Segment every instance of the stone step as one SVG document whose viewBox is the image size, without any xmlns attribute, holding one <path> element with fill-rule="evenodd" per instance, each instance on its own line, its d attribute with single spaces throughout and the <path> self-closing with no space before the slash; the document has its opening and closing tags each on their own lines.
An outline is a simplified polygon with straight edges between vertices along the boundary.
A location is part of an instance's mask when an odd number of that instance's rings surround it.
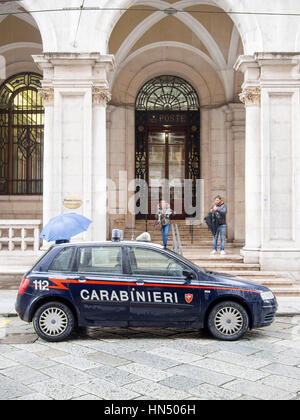
<svg viewBox="0 0 300 420">
<path fill-rule="evenodd" d="M 184 235 L 180 234 L 180 237 L 181 241 L 185 240 L 185 241 L 197 243 L 208 242 L 212 243 L 213 239 L 212 235 L 204 236 L 199 236 L 194 235 L 193 238 L 190 234 L 186 234 Z M 151 238 L 152 243 L 160 240 L 163 234 L 159 231 L 154 233 L 148 232 Z M 131 240 L 132 238 L 135 239 L 139 236 L 145 232 L 138 232 L 133 234 L 129 233 L 126 233 L 122 238 L 127 239 Z M 169 240 L 172 240 L 172 231 L 170 231 L 168 236 Z"/>
<path fill-rule="evenodd" d="M 256 271 L 260 269 L 260 268 L 259 264 L 255 264 L 235 263 L 228 263 L 224 262 L 214 263 L 204 263 L 206 262 L 199 264 L 197 261 L 197 265 L 205 269 L 213 271 L 243 271 Z"/>
<path fill-rule="evenodd" d="M 207 255 L 203 254 L 199 254 L 199 252 L 195 253 L 192 253 L 191 250 L 187 251 L 184 248 L 183 252 L 183 256 L 193 262 L 199 265 L 205 264 L 208 263 L 222 263 L 226 262 L 239 263 L 237 262 L 243 263 L 243 257 L 239 255 L 229 254 L 222 255 L 218 254 L 217 256 L 208 254 Z"/>
<path fill-rule="evenodd" d="M 273 271 L 269 271 L 251 270 L 227 270 L 226 272 L 227 276 L 228 274 L 234 276 L 243 278 L 247 280 L 249 280 L 253 279 L 253 281 L 269 278 L 273 279 L 278 278 L 279 273 L 277 273 Z M 223 272 L 218 268 L 214 268 L 216 269 L 212 269 L 209 271 Z"/>
<path fill-rule="evenodd" d="M 194 239 L 192 243 L 191 238 L 183 238 L 181 237 L 179 241 L 187 247 L 190 245 L 198 245 L 202 247 L 212 248 L 212 243 L 213 243 L 212 239 L 204 239 L 200 240 Z M 159 243 L 158 244 L 162 242 L 162 236 L 158 237 L 151 237 L 151 242 L 155 243 Z M 131 237 L 132 236 L 125 236 L 124 239 L 128 241 L 135 240 L 139 235 Z M 170 235 L 168 239 L 168 244 L 172 244 L 173 243 L 173 239 Z M 226 246 L 230 243 L 228 242 L 227 241 Z"/>
<path fill-rule="evenodd" d="M 276 288 L 278 287 L 271 288 L 270 286 L 270 288 L 277 298 L 278 297 L 300 297 L 300 287 L 281 288 Z"/>
<path fill-rule="evenodd" d="M 256 284 L 260 284 L 265 286 L 275 288 L 273 287 L 282 288 L 287 288 L 294 287 L 294 283 L 293 281 L 288 279 L 272 278 L 266 278 L 264 279 L 254 279 L 256 280 L 249 279 L 247 280 Z"/>
<path fill-rule="evenodd" d="M 207 250 L 207 254 L 208 256 L 212 249 L 212 240 L 208 241 L 202 241 L 204 242 L 195 241 L 192 243 L 189 241 L 180 242 L 184 251 L 192 249 L 193 250 L 203 250 L 201 251 Z M 230 242 L 226 242 L 226 249 L 231 249 L 236 248 L 241 249 L 244 245 L 245 244 L 234 243 Z M 172 249 L 173 242 L 171 237 L 169 237 L 168 242 L 168 248 Z M 162 238 L 157 239 L 159 240 L 152 240 L 152 243 L 158 244 L 162 245 Z M 131 236 L 129 237 L 124 237 L 124 240 L 128 241 L 132 241 Z M 135 240 L 135 236 L 133 240 Z"/>
</svg>

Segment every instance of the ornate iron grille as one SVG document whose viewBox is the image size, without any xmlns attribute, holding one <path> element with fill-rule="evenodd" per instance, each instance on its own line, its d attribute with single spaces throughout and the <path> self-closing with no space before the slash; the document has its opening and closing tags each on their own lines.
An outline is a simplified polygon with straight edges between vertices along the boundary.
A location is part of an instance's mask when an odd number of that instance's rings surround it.
<svg viewBox="0 0 300 420">
<path fill-rule="evenodd" d="M 186 81 L 178 77 L 167 75 L 156 77 L 146 83 L 141 89 L 136 100 L 136 111 L 195 111 L 199 110 L 199 98 L 194 88 Z"/>
<path fill-rule="evenodd" d="M 178 77 L 165 75 L 157 77 L 144 84 L 137 96 L 136 102 L 135 123 L 135 172 L 137 180 L 148 181 L 149 175 L 148 136 L 152 128 L 170 131 L 175 127 L 179 127 L 186 132 L 186 143 L 185 154 L 186 161 L 185 174 L 186 178 L 192 180 L 193 192 L 193 205 L 195 205 L 196 199 L 196 182 L 200 177 L 200 105 L 197 93 L 193 87 L 186 81 Z M 136 218 L 144 218 L 145 216 L 138 214 Z M 141 189 L 137 181 L 137 191 Z"/>
<path fill-rule="evenodd" d="M 22 73 L 11 77 L 4 82 L 0 87 L 0 194 L 42 194 L 43 154 L 44 120 L 44 112 L 43 101 L 40 95 L 38 95 L 38 88 L 41 87 L 40 81 L 43 77 L 34 73 Z"/>
</svg>

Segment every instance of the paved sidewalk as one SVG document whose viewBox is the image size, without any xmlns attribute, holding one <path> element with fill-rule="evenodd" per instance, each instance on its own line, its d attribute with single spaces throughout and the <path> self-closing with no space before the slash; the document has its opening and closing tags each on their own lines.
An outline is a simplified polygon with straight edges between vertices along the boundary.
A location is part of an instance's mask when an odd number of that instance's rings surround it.
<svg viewBox="0 0 300 420">
<path fill-rule="evenodd" d="M 277 316 L 289 316 L 300 315 L 300 297 L 295 297 L 291 298 L 287 297 L 281 297 L 277 298 L 279 306 Z M 17 294 L 17 290 L 0 290 L 0 315 L 5 316 L 12 316 L 17 315 L 14 308 Z"/>
<path fill-rule="evenodd" d="M 4 318 L 0 316 L 0 400 L 150 400 L 174 400 L 178 405 L 182 399 L 187 405 L 189 400 L 300 400 L 300 316 L 277 317 L 273 325 L 265 328 L 248 331 L 242 339 L 236 342 L 224 342 L 213 339 L 206 332 L 193 329 L 167 328 L 88 328 L 73 336 L 70 340 L 58 343 L 49 343 L 38 338 L 34 331 L 32 324 L 27 324 L 16 317 Z"/>
</svg>

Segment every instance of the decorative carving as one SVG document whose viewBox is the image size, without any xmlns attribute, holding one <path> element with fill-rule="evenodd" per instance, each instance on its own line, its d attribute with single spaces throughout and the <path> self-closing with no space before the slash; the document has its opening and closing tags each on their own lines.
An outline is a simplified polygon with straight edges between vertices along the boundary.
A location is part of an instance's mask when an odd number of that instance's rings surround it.
<svg viewBox="0 0 300 420">
<path fill-rule="evenodd" d="M 43 98 L 44 102 L 44 105 L 49 106 L 50 106 L 54 104 L 54 89 L 52 88 L 39 88 L 38 91 L 39 95 Z"/>
<path fill-rule="evenodd" d="M 246 105 L 257 105 L 260 103 L 261 91 L 260 87 L 250 87 L 243 89 L 243 90 L 239 95 L 239 97 L 240 101 Z"/>
<path fill-rule="evenodd" d="M 94 87 L 92 92 L 93 94 L 93 104 L 95 105 L 99 105 L 106 106 L 106 104 L 110 101 L 112 96 L 108 89 L 99 87 Z"/>
</svg>

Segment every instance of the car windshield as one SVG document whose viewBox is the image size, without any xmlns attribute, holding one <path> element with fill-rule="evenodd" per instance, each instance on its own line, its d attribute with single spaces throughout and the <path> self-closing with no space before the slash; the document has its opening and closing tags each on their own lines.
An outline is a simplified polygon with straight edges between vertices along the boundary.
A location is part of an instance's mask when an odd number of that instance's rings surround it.
<svg viewBox="0 0 300 420">
<path fill-rule="evenodd" d="M 176 253 L 172 250 L 168 249 L 168 252 L 172 253 L 175 256 L 180 257 L 180 258 L 182 261 L 187 263 L 193 266 L 198 270 L 199 270 L 204 273 L 206 273 L 206 270 L 201 267 L 197 264 L 194 263 L 188 259 L 183 256 Z"/>
</svg>

